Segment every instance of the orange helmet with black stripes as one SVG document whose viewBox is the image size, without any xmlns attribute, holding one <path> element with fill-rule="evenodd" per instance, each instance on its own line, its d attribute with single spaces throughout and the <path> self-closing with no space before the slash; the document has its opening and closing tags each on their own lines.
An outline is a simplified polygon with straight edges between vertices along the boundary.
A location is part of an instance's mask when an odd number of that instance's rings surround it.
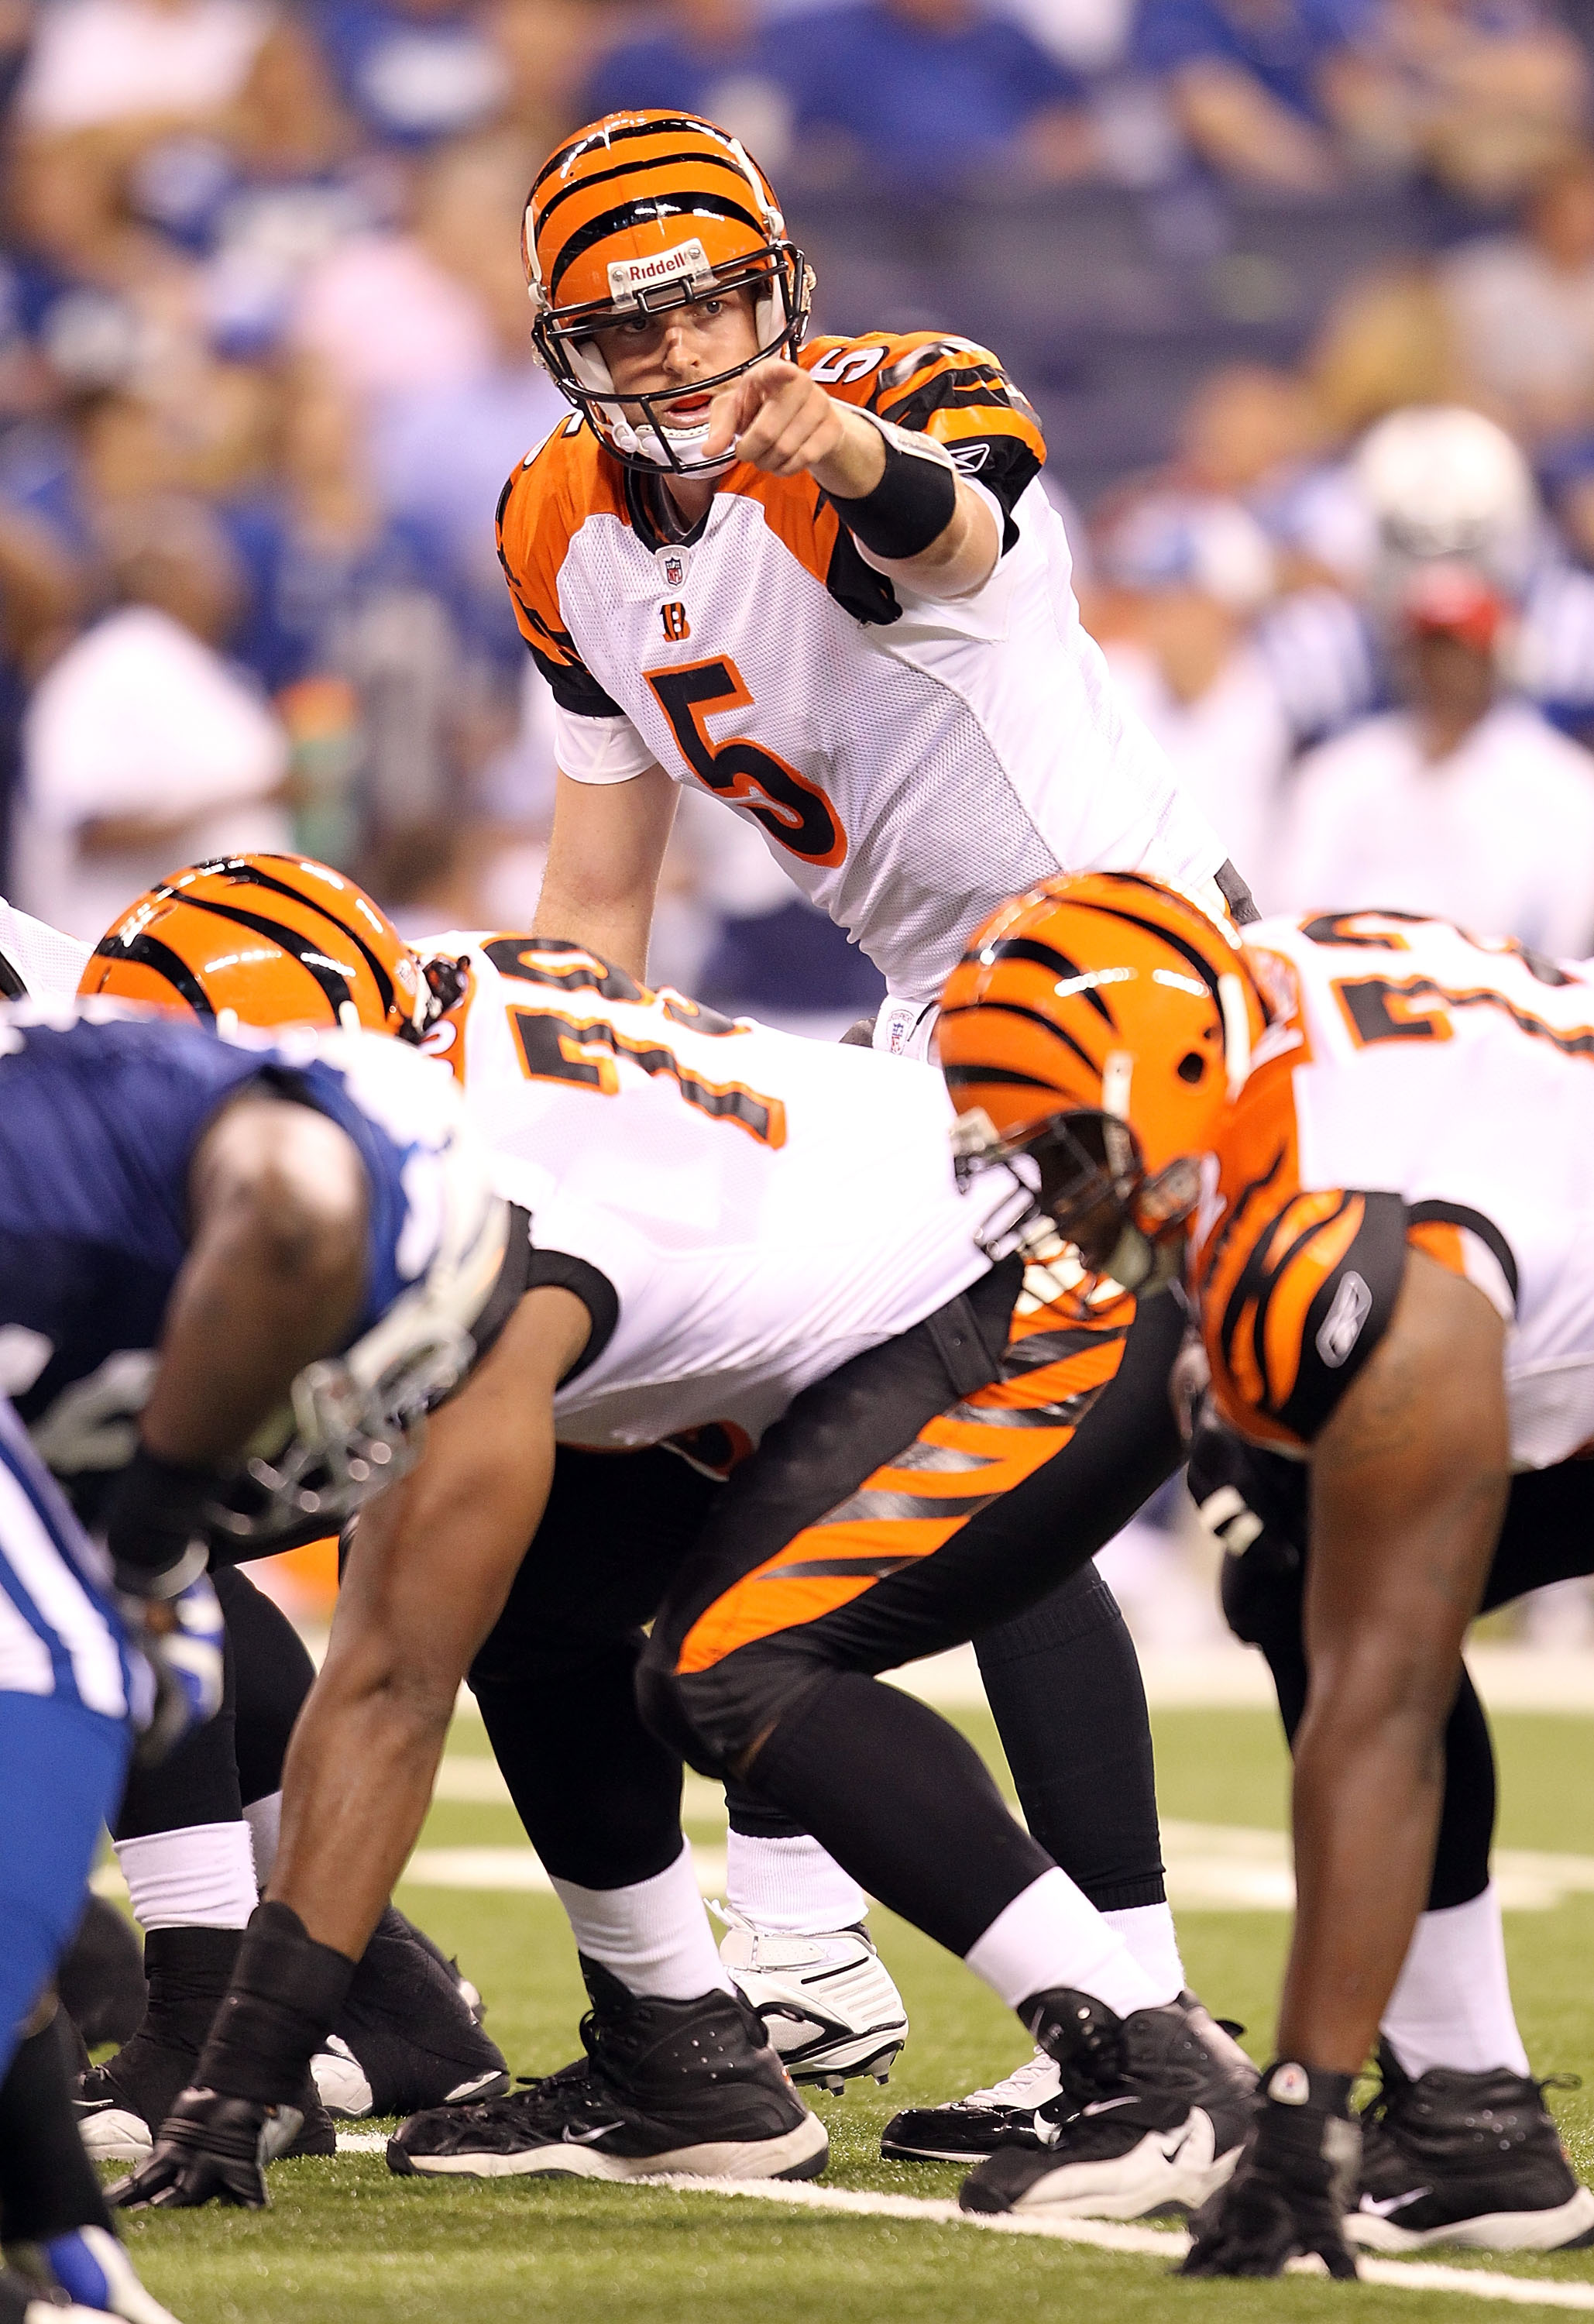
<svg viewBox="0 0 1594 2324">
<path fill-rule="evenodd" d="M 84 994 L 106 993 L 192 1013 L 207 1022 L 226 1019 L 263 1027 L 307 1022 L 366 1028 L 418 1042 L 441 1006 L 421 961 L 369 896 L 347 877 L 309 858 L 260 853 L 217 859 L 178 872 L 140 898 L 106 934 L 85 967 L 78 990 Z"/>
<path fill-rule="evenodd" d="M 1198 1157 L 1212 1147 L 1227 1106 L 1243 1084 L 1265 1013 L 1236 934 L 1171 889 L 1133 873 L 1064 874 L 1010 900 L 977 931 L 946 985 L 937 1032 L 941 1061 L 958 1114 L 959 1173 L 1029 1157 L 1025 1184 L 1037 1211 L 1079 1250 L 1086 1267 L 1132 1288 L 1149 1288 L 1171 1277 L 1200 1188 Z"/>
<path fill-rule="evenodd" d="M 734 462 L 733 451 L 711 463 L 695 456 L 707 425 L 666 427 L 663 407 L 680 388 L 617 401 L 608 367 L 592 334 L 667 309 L 745 289 L 752 292 L 758 348 L 747 360 L 694 385 L 713 392 L 772 355 L 795 352 L 806 328 L 814 277 L 802 254 L 789 240 L 774 190 L 739 140 L 706 119 L 679 112 L 646 110 L 612 114 L 573 134 L 553 152 L 532 185 L 523 217 L 522 249 L 534 316 L 532 343 L 557 383 L 611 451 L 629 466 L 710 474 Z"/>
</svg>

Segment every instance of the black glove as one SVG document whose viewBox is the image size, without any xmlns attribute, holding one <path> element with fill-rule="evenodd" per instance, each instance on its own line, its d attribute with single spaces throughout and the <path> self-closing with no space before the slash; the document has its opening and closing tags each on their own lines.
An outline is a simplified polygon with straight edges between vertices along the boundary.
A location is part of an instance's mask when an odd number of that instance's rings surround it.
<svg viewBox="0 0 1594 2324">
<path fill-rule="evenodd" d="M 109 2204 L 124 2209 L 197 2207 L 216 2200 L 250 2209 L 267 2207 L 263 2163 L 293 2142 L 303 2118 L 294 2107 L 263 2105 L 249 2099 L 222 2096 L 208 2089 L 191 2087 L 181 2092 L 159 2132 L 151 2156 L 134 2173 L 106 2190 Z"/>
<path fill-rule="evenodd" d="M 1262 2079 L 1258 2122 L 1230 2180 L 1191 2219 L 1192 2246 L 1179 2272 L 1194 2276 L 1272 2277 L 1295 2256 L 1318 2255 L 1336 2279 L 1355 2279 L 1358 2267 L 1343 2235 L 1342 2218 L 1355 2204 L 1360 2162 L 1360 2131 L 1348 2111 L 1352 2076 L 1309 2069 L 1287 2060 L 1268 2069 Z"/>
<path fill-rule="evenodd" d="M 105 1533 L 119 1589 L 143 1596 L 169 1596 L 205 1570 L 208 1509 L 220 1488 L 212 1471 L 161 1460 L 140 1443 L 114 1483 L 105 1514 Z"/>
</svg>

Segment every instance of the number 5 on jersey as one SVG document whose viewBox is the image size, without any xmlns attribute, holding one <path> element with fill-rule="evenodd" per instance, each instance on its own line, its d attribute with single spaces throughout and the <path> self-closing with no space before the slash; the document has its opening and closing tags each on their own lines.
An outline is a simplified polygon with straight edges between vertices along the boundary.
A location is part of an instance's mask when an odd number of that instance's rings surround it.
<svg viewBox="0 0 1594 2324">
<path fill-rule="evenodd" d="M 835 809 L 824 792 L 773 752 L 746 738 L 733 738 L 715 745 L 707 733 L 708 717 L 752 706 L 753 697 L 729 658 L 717 659 L 643 673 L 668 719 L 683 756 L 703 783 L 731 804 L 744 807 L 779 844 L 804 862 L 828 868 L 842 864 L 847 854 L 847 839 Z"/>
</svg>

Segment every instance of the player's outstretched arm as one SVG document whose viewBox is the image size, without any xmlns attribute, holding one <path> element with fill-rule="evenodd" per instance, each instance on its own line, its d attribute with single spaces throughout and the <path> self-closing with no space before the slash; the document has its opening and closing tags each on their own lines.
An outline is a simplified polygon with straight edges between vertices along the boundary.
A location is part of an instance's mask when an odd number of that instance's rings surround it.
<svg viewBox="0 0 1594 2324">
<path fill-rule="evenodd" d="M 546 1286 L 528 1294 L 463 1392 L 433 1417 L 426 1455 L 416 1470 L 362 1513 L 343 1583 L 327 1660 L 299 1719 L 284 1770 L 281 1840 L 267 1898 L 253 1917 L 225 2000 L 194 2076 L 161 2130 L 150 2160 L 114 2191 L 121 2207 L 189 2207 L 217 2200 L 259 2208 L 266 2200 L 262 2165 L 275 2119 L 292 2110 L 313 2054 L 336 2020 L 358 1958 L 407 1858 L 426 1812 L 460 1680 L 498 1613 L 541 1516 L 553 1466 L 552 1393 L 587 1341 L 591 1318 L 571 1293 Z"/>
<path fill-rule="evenodd" d="M 117 1583 L 156 1681 L 156 1707 L 139 1747 L 145 1758 L 161 1757 L 187 1730 L 214 1716 L 223 1695 L 223 1632 L 220 1610 L 204 1570 L 206 1515 L 220 1466 L 239 1452 L 307 1363 L 339 1346 L 356 1317 L 364 1277 L 367 1197 L 364 1167 L 350 1139 L 328 1119 L 303 1106 L 255 1093 L 233 1101 L 210 1124 L 196 1150 L 189 1175 L 189 1249 L 170 1296 L 154 1382 L 142 1415 L 134 1455 L 119 1475 L 106 1514 L 106 1536 Z"/>
<path fill-rule="evenodd" d="M 1317 1439 L 1313 1451 L 1311 1559 L 1304 1618 L 1312 1688 L 1295 1748 L 1294 1813 L 1298 1905 L 1278 2034 L 1281 2053 L 1347 2072 L 1361 2069 L 1426 1895 L 1442 1788 L 1440 1740 L 1459 1680 L 1462 1639 L 1482 1596 L 1509 1489 L 1509 1437 L 1503 1362 L 1505 1324 L 1479 1290 L 1413 1250 L 1389 1330 Z"/>
<path fill-rule="evenodd" d="M 703 450 L 706 459 L 734 447 L 740 459 L 779 477 L 811 473 L 873 563 L 916 594 L 950 600 L 982 586 L 996 567 L 1000 546 L 996 521 L 985 501 L 958 475 L 944 448 L 908 431 L 887 431 L 855 407 L 830 396 L 808 372 L 783 358 L 773 358 L 751 369 L 714 397 Z"/>
<path fill-rule="evenodd" d="M 1413 1250 L 1390 1327 L 1313 1445 L 1311 1551 L 1304 1613 L 1311 1692 L 1295 1748 L 1294 1817 L 1297 1909 L 1277 2035 L 1278 2063 L 1264 2080 L 1258 2131 L 1228 2189 L 1196 2218 L 1189 2273 L 1272 2275 L 1295 2253 L 1319 2252 L 1337 2275 L 1356 2272 L 1339 2222 L 1354 2192 L 1359 2136 L 1349 2113 L 1350 2084 L 1368 2053 L 1427 1895 L 1443 1785 L 1442 1736 L 1459 1679 L 1464 1632 L 1481 1599 L 1509 1488 L 1509 1444 L 1500 1317 L 1478 1289 Z"/>
<path fill-rule="evenodd" d="M 660 768 L 655 767 L 619 783 L 601 784 L 576 781 L 560 771 L 557 779 L 555 816 L 543 881 L 533 925 L 535 933 L 583 945 L 645 983 L 649 942 L 659 875 L 678 799 L 678 788 Z"/>
<path fill-rule="evenodd" d="M 141 1421 L 143 1443 L 163 1460 L 197 1467 L 219 1462 L 235 1453 L 282 1399 L 286 1388 L 306 1364 L 340 1346 L 355 1322 L 364 1285 L 367 1192 L 363 1164 L 352 1139 L 330 1119 L 300 1103 L 250 1093 L 225 1108 L 198 1143 L 189 1174 L 190 1248 L 170 1297 L 155 1381 Z"/>
<path fill-rule="evenodd" d="M 293 1908 L 315 1940 L 357 1960 L 399 1877 L 424 1819 L 460 1682 L 499 1612 L 541 1515 L 553 1470 L 553 1390 L 587 1342 L 591 1316 L 571 1292 L 545 1286 L 528 1294 L 465 1390 L 432 1417 L 425 1456 L 413 1473 L 362 1513 L 342 1582 L 327 1659 L 300 1715 L 285 1764 L 281 1837 L 268 1895 Z"/>
</svg>

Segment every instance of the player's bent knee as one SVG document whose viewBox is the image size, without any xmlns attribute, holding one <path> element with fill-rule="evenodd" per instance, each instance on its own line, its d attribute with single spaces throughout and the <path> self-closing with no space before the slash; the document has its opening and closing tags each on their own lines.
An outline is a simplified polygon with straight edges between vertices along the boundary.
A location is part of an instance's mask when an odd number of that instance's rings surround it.
<svg viewBox="0 0 1594 2324">
<path fill-rule="evenodd" d="M 668 1657 L 648 1650 L 638 1664 L 635 1683 L 639 1711 L 645 1727 L 660 1742 L 700 1773 L 714 1777 L 729 1772 L 730 1761 L 716 1757 L 698 1727 L 695 1714 L 702 1708 L 703 1688 L 677 1674 Z"/>
<path fill-rule="evenodd" d="M 677 1667 L 673 1648 L 651 1640 L 639 1665 L 636 1683 L 639 1711 L 650 1731 L 701 1773 L 715 1776 L 746 1773 L 760 1748 L 797 1703 L 834 1674 L 810 1654 L 794 1652 L 778 1637 L 741 1648 L 703 1670 L 683 1672 Z"/>
</svg>

